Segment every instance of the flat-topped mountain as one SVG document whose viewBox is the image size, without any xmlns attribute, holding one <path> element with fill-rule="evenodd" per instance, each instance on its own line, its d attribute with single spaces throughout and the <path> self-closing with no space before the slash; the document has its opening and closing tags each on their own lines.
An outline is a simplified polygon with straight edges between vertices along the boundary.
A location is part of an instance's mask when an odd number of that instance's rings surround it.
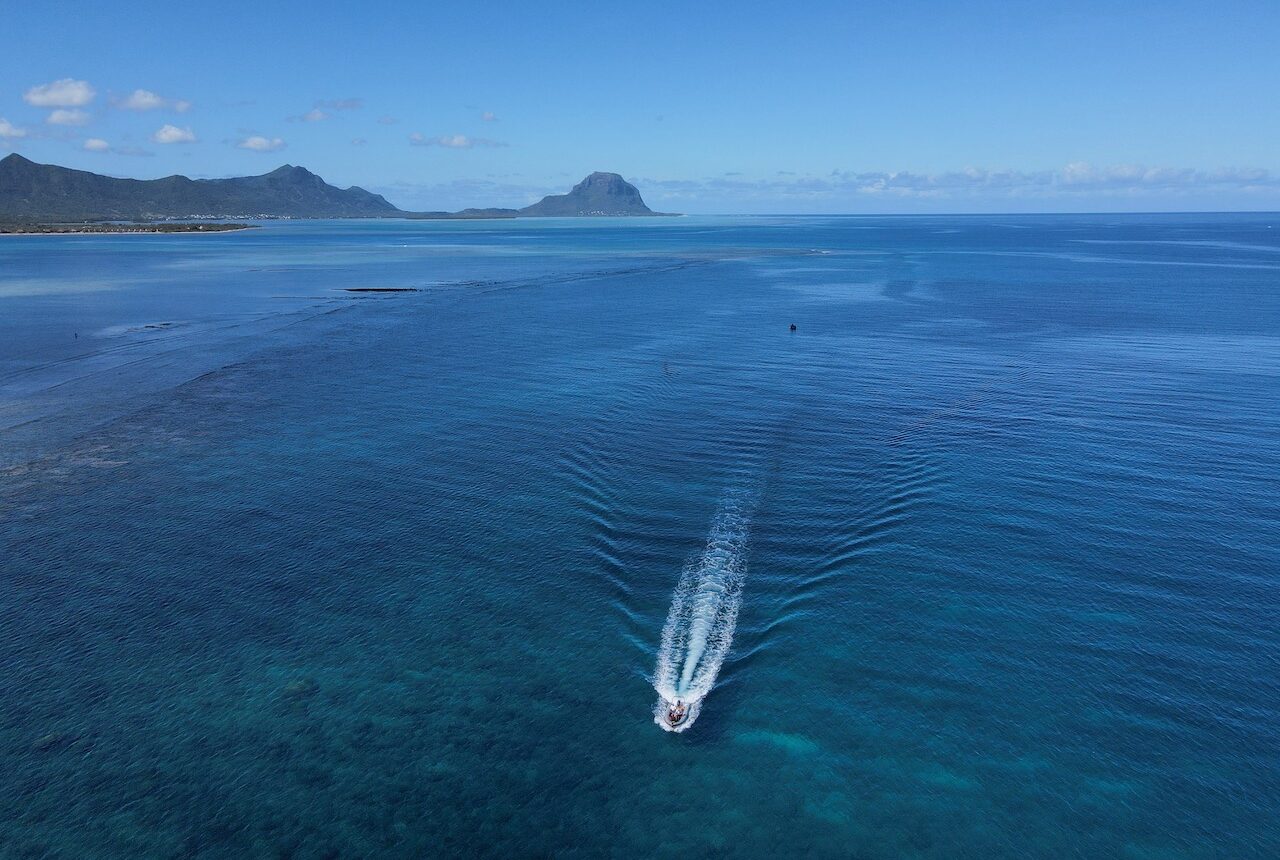
<svg viewBox="0 0 1280 860">
<path fill-rule="evenodd" d="M 223 179 L 195 180 L 178 175 L 152 180 L 120 179 L 54 165 L 38 164 L 15 153 L 0 160 L 0 217 L 140 219 L 247 216 L 297 217 L 301 218 L 398 216 L 403 213 L 382 197 L 357 187 L 338 189 L 304 168 L 287 164 L 264 175 Z"/>
<path fill-rule="evenodd" d="M 593 172 L 566 194 L 546 196 L 538 203 L 519 210 L 519 214 L 525 216 L 599 216 L 656 215 L 643 201 L 638 190 L 616 173 Z"/>
</svg>

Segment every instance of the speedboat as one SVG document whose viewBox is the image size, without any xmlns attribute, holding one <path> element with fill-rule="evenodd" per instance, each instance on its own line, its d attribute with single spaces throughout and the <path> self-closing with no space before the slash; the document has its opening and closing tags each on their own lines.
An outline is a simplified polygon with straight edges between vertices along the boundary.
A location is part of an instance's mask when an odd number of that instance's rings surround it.
<svg viewBox="0 0 1280 860">
<path fill-rule="evenodd" d="M 668 709 L 667 718 L 669 725 L 673 727 L 680 725 L 686 718 L 688 714 L 688 707 L 679 701 L 678 701 Z"/>
</svg>

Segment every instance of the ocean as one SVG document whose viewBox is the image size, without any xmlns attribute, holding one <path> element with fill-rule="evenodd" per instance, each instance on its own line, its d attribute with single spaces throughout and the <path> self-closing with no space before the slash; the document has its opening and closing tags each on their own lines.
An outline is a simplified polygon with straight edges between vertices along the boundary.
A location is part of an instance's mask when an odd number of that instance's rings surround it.
<svg viewBox="0 0 1280 860">
<path fill-rule="evenodd" d="M 253 231 L 212 235 L 0 237 L 0 857 L 702 856 L 1264 858 L 1280 853 L 1280 214 L 1188 215 L 558 219 L 481 222 L 270 222 Z M 671 696 L 694 705 L 680 732 L 662 723 Z M 350 293 L 347 288 L 413 288 L 416 292 Z"/>
</svg>

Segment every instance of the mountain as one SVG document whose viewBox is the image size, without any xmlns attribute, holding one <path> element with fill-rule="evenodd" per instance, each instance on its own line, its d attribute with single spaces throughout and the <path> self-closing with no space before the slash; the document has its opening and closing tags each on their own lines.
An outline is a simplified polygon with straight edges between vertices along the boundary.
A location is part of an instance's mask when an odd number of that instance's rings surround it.
<svg viewBox="0 0 1280 860">
<path fill-rule="evenodd" d="M 287 165 L 260 176 L 205 180 L 174 176 L 153 180 L 119 179 L 53 165 L 37 164 L 15 153 L 0 160 L 0 217 L 87 219 L 144 219 L 205 217 L 266 216 L 307 218 L 396 216 L 404 214 L 384 198 L 357 187 L 338 189 L 304 168 Z"/>
<path fill-rule="evenodd" d="M 438 219 L 480 219 L 528 217 L 659 215 L 645 205 L 638 190 L 616 173 L 592 173 L 565 195 L 550 195 L 523 209 L 488 208 L 446 212 L 403 212 L 381 196 L 357 187 L 339 189 L 302 167 L 286 165 L 261 176 L 197 180 L 178 175 L 152 180 L 120 179 L 54 165 L 38 164 L 14 153 L 0 160 L 0 218 L 31 220 L 137 220 L 242 217 L 342 218 L 355 217 L 400 217 Z"/>
<path fill-rule="evenodd" d="M 540 202 L 519 210 L 521 216 L 594 216 L 659 215 L 645 205 L 638 190 L 616 173 L 593 172 L 567 194 L 546 196 Z"/>
</svg>

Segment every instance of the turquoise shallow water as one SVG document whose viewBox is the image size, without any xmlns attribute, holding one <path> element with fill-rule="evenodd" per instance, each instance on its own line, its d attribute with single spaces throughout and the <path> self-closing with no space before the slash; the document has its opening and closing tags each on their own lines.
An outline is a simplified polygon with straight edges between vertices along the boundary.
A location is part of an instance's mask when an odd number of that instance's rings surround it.
<svg viewBox="0 0 1280 860">
<path fill-rule="evenodd" d="M 1280 636 L 1275 625 L 1280 548 L 1280 215 L 934 218 L 714 218 L 476 223 L 282 223 L 251 233 L 193 237 L 36 237 L 0 243 L 0 856 L 721 856 L 1270 857 L 1280 853 Z M 680 735 L 661 731 L 652 718 L 663 631 L 683 570 L 698 571 L 728 503 L 741 514 L 741 539 L 727 540 L 742 587 L 730 647 L 694 724 Z M 351 296 L 344 286 L 415 286 L 421 293 Z"/>
</svg>

